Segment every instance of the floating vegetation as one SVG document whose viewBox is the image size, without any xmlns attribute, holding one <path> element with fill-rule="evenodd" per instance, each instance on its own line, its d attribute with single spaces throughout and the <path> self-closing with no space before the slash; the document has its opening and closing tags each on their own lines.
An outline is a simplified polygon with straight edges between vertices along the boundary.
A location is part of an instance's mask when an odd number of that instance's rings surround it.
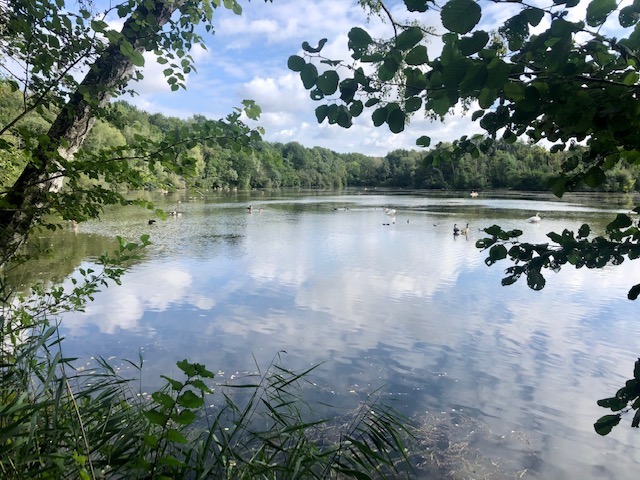
<svg viewBox="0 0 640 480">
<path fill-rule="evenodd" d="M 492 453 L 500 451 L 500 445 L 505 452 L 513 450 L 513 445 L 517 445 L 522 453 L 528 457 L 537 457 L 531 446 L 530 438 L 524 433 L 512 431 L 509 435 L 499 435 L 493 432 L 487 424 L 461 411 L 453 410 L 448 412 L 428 413 L 416 419 L 416 425 L 413 431 L 415 438 L 409 457 L 412 465 L 416 470 L 416 477 L 423 478 L 464 480 L 462 479 L 487 480 L 516 479 L 526 478 L 531 471 L 512 459 L 499 458 L 485 453 L 483 447 L 492 447 Z M 538 463 L 529 461 L 526 463 Z"/>
</svg>

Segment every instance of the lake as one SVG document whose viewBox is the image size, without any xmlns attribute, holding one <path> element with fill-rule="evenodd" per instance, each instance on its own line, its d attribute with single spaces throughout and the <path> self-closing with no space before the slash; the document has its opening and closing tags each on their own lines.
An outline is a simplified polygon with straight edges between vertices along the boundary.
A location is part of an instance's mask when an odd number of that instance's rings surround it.
<svg viewBox="0 0 640 480">
<path fill-rule="evenodd" d="M 410 416 L 425 434 L 418 456 L 437 462 L 442 478 L 635 479 L 640 465 L 640 431 L 631 428 L 629 415 L 605 438 L 593 431 L 594 420 L 609 412 L 595 404 L 598 399 L 610 396 L 632 375 L 640 331 L 636 304 L 626 299 L 628 289 L 640 281 L 640 271 L 629 262 L 595 271 L 565 267 L 559 273 L 547 272 L 547 288 L 536 293 L 522 280 L 509 287 L 500 286 L 506 262 L 487 267 L 474 242 L 486 235 L 478 229 L 498 224 L 505 229 L 521 228 L 524 241 L 545 242 L 546 233 L 589 223 L 598 234 L 617 213 L 630 210 L 633 197 L 576 194 L 560 200 L 550 195 L 499 192 L 471 198 L 468 193 L 393 192 L 361 189 L 341 192 L 249 192 L 170 195 L 156 198 L 158 206 L 183 213 L 149 225 L 150 212 L 137 209 L 109 210 L 100 222 L 88 222 L 41 242 L 54 244 L 67 261 L 55 265 L 53 275 L 63 279 L 77 266 L 88 267 L 117 234 L 132 240 L 147 232 L 153 242 L 144 258 L 123 278 L 123 286 L 104 289 L 83 313 L 67 315 L 62 322 L 67 354 L 77 356 L 90 366 L 98 354 L 126 370 L 125 358 L 136 360 L 140 351 L 145 360 L 142 382 L 145 389 L 160 385 L 159 373 L 178 374 L 175 361 L 185 358 L 206 364 L 222 382 L 266 366 L 280 350 L 286 367 L 298 370 L 321 364 L 312 374 L 318 388 L 308 392 L 342 409 L 353 408 L 373 390 L 383 388 L 383 399 Z M 453 224 L 469 225 L 468 236 L 453 236 Z M 538 211 L 543 219 L 538 225 L 525 222 Z M 396 209 L 394 218 L 384 209 Z"/>
</svg>

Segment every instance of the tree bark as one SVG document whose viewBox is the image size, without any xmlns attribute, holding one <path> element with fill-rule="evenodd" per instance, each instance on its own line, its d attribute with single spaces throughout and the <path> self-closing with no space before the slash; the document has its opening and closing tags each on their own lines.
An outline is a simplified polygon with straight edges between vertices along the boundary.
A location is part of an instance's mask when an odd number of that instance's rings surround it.
<svg viewBox="0 0 640 480">
<path fill-rule="evenodd" d="M 116 92 L 128 83 L 135 71 L 133 61 L 121 52 L 119 44 L 111 43 L 90 67 L 88 73 L 54 120 L 46 136 L 46 142 L 41 142 L 17 180 L 4 197 L 9 206 L 0 211 L 0 267 L 10 260 L 25 241 L 34 225 L 46 214 L 51 203 L 50 198 L 58 192 L 62 184 L 62 171 L 58 159 L 71 160 L 82 144 L 95 122 L 96 110 L 105 106 Z M 131 44 L 135 50 L 141 53 L 152 48 L 149 40 L 155 38 L 184 0 L 153 0 L 152 8 L 147 8 L 148 1 L 140 5 L 124 23 L 121 33 Z M 51 179 L 53 171 L 57 178 Z"/>
</svg>

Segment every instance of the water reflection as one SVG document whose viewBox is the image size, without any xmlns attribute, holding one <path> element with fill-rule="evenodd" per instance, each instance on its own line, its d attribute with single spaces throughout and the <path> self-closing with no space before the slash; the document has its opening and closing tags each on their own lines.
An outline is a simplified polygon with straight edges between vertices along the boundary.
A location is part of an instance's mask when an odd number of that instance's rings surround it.
<svg viewBox="0 0 640 480">
<path fill-rule="evenodd" d="M 524 282 L 505 288 L 500 286 L 503 266 L 486 267 L 474 242 L 484 234 L 477 229 L 498 223 L 505 228 L 521 228 L 527 241 L 546 241 L 546 232 L 567 227 L 576 230 L 586 219 L 602 229 L 618 205 L 610 209 L 548 198 L 524 199 L 505 194 L 502 198 L 402 195 L 318 195 L 196 199 L 182 202 L 183 216 L 147 226 L 145 217 L 107 217 L 100 223 L 80 226 L 87 233 L 120 231 L 134 237 L 149 230 L 155 243 L 149 257 L 124 278 L 124 287 L 105 290 L 85 312 L 64 318 L 63 330 L 75 355 L 133 356 L 144 345 L 146 362 L 151 368 L 144 380 L 152 384 L 155 373 L 171 371 L 174 363 L 188 352 L 189 358 L 226 371 L 252 370 L 253 358 L 265 366 L 277 350 L 287 350 L 287 367 L 303 368 L 323 362 L 316 381 L 335 405 L 349 404 L 354 398 L 386 383 L 389 397 L 409 413 L 455 425 L 454 415 L 467 415 L 486 426 L 491 433 L 476 439 L 474 445 L 492 457 L 515 463 L 532 478 L 628 478 L 640 460 L 632 430 L 622 426 L 604 439 L 592 432 L 593 421 L 602 413 L 594 401 L 612 393 L 629 374 L 637 354 L 635 339 L 640 329 L 634 320 L 635 304 L 626 300 L 626 290 L 640 278 L 630 265 L 596 271 L 562 271 L 548 276 L 548 287 L 539 293 L 529 290 Z M 452 237 L 452 225 L 471 223 L 468 237 Z M 544 216 L 541 224 L 526 224 L 526 219 L 538 210 Z M 396 208 L 396 223 L 391 223 L 383 208 Z"/>
</svg>

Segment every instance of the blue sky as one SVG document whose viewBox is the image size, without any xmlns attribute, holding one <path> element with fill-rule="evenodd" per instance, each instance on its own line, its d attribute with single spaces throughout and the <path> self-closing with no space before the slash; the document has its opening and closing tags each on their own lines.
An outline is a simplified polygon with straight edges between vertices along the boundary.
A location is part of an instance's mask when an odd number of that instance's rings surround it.
<svg viewBox="0 0 640 480">
<path fill-rule="evenodd" d="M 414 117 L 404 133 L 393 135 L 386 126 L 375 128 L 371 123 L 370 114 L 365 111 L 350 129 L 326 124 L 318 125 L 313 110 L 320 104 L 312 101 L 296 73 L 287 69 L 287 58 L 293 54 L 300 54 L 302 42 L 316 43 L 322 38 L 329 38 L 323 52 L 333 58 L 349 58 L 347 47 L 347 33 L 354 26 L 364 26 L 375 38 L 392 35 L 391 26 L 374 17 L 367 23 L 367 16 L 355 0 L 277 0 L 267 4 L 263 0 L 241 1 L 243 14 L 238 16 L 221 7 L 216 13 L 216 34 L 206 37 L 207 51 L 193 50 L 198 72 L 187 77 L 187 91 L 171 92 L 162 77 L 163 66 L 157 65 L 150 55 L 144 70 L 145 80 L 134 86 L 140 96 L 125 99 L 149 112 L 186 118 L 194 114 L 201 114 L 211 118 L 222 118 L 244 99 L 254 99 L 264 111 L 258 124 L 265 129 L 264 140 L 283 143 L 296 141 L 308 147 L 319 146 L 342 152 L 355 152 L 379 156 L 398 148 L 417 148 L 415 141 L 420 135 L 429 134 L 434 142 L 458 138 L 462 135 L 480 132 L 478 125 L 471 122 L 470 117 L 453 117 L 445 123 L 428 121 L 419 114 Z M 399 20 L 408 14 L 400 1 L 387 1 Z M 439 16 L 435 13 L 420 18 L 426 25 L 437 25 Z"/>
<path fill-rule="evenodd" d="M 301 45 L 305 40 L 314 45 L 322 38 L 329 39 L 322 53 L 333 59 L 348 59 L 347 33 L 354 25 L 366 28 L 374 38 L 392 36 L 392 27 L 375 16 L 369 19 L 356 0 L 278 0 L 266 3 L 262 0 L 239 0 L 243 8 L 242 16 L 238 16 L 221 7 L 215 13 L 216 34 L 206 36 L 207 52 L 198 48 L 192 51 L 198 72 L 187 77 L 187 91 L 171 92 L 162 75 L 163 66 L 156 64 L 151 54 L 144 69 L 145 79 L 134 87 L 140 96 L 126 99 L 147 111 L 186 118 L 197 113 L 214 119 L 224 117 L 244 99 L 253 99 L 262 107 L 263 115 L 257 124 L 265 128 L 264 140 L 283 143 L 296 141 L 308 147 L 319 146 L 342 152 L 357 152 L 380 157 L 397 148 L 416 149 L 415 140 L 422 135 L 431 136 L 433 146 L 440 141 L 450 141 L 465 135 L 482 133 L 478 123 L 456 111 L 443 122 L 427 120 L 419 113 L 412 117 L 411 123 L 402 134 L 393 135 L 385 125 L 377 129 L 372 125 L 369 112 L 365 111 L 349 130 L 325 123 L 318 125 L 313 111 L 320 104 L 310 99 L 297 74 L 287 69 L 287 58 L 293 54 L 302 54 Z M 487 30 L 495 30 L 514 13 L 516 6 L 481 1 L 483 8 L 481 27 Z M 411 20 L 401 0 L 386 0 L 397 21 Z M 441 29 L 438 12 L 430 11 L 417 17 L 423 25 Z M 585 0 L 571 10 L 569 19 L 582 18 L 589 2 Z M 430 55 L 435 56 L 440 52 L 439 40 L 435 36 L 428 44 Z M 530 0 L 527 4 L 550 5 L 549 0 Z M 548 24 L 545 18 L 536 30 L 543 30 Z"/>
</svg>

